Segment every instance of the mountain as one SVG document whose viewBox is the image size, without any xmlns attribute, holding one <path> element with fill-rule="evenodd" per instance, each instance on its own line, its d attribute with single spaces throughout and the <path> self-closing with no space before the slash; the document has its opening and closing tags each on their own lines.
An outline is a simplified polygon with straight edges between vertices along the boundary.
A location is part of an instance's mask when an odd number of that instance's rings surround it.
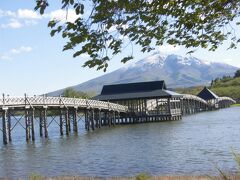
<svg viewBox="0 0 240 180">
<path fill-rule="evenodd" d="M 101 90 L 103 85 L 108 84 L 114 84 L 136 82 L 144 81 L 165 80 L 166 84 L 168 88 L 187 87 L 209 84 L 211 80 L 224 75 L 233 75 L 238 68 L 224 63 L 209 62 L 193 57 L 184 57 L 173 54 L 169 55 L 162 55 L 159 51 L 150 56 L 139 61 L 125 66 L 117 70 L 94 79 L 88 81 L 78 85 L 70 87 L 78 91 L 93 92 L 99 93 Z M 63 93 L 64 89 L 62 89 L 57 91 L 49 93 L 48 96 L 57 96 Z"/>
</svg>

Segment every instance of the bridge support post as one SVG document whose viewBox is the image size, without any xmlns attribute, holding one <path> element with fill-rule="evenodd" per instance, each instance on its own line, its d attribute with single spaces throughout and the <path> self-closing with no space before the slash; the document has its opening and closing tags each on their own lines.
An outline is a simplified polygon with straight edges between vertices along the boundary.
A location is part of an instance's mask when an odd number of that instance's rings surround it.
<svg viewBox="0 0 240 180">
<path fill-rule="evenodd" d="M 98 115 L 98 124 L 99 122 L 98 127 L 99 128 L 101 128 L 102 123 L 101 110 L 99 108 Z"/>
<path fill-rule="evenodd" d="M 31 131 L 32 137 L 32 141 L 35 141 L 35 137 L 34 124 L 34 111 L 35 113 L 34 109 L 32 109 L 31 114 Z"/>
<path fill-rule="evenodd" d="M 43 112 L 41 109 L 39 112 L 39 132 L 41 138 L 43 135 Z"/>
<path fill-rule="evenodd" d="M 95 112 L 95 124 L 96 122 L 95 127 L 98 128 L 99 128 L 99 117 L 98 108 Z"/>
<path fill-rule="evenodd" d="M 73 114 L 70 109 L 70 113 L 68 110 L 68 131 L 71 132 L 71 121 L 73 118 Z M 72 116 L 72 117 L 71 118 L 71 116 Z"/>
<path fill-rule="evenodd" d="M 48 134 L 47 125 L 48 127 L 47 120 L 47 108 L 44 108 L 43 115 L 43 120 L 44 128 L 44 132 L 45 138 L 48 138 Z"/>
<path fill-rule="evenodd" d="M 91 120 L 90 118 L 91 122 L 91 127 L 93 131 L 95 129 L 95 125 L 94 121 L 95 117 L 94 108 L 91 112 Z"/>
<path fill-rule="evenodd" d="M 121 113 L 117 112 L 117 119 L 118 119 L 117 123 L 120 124 L 120 114 Z"/>
<path fill-rule="evenodd" d="M 113 111 L 113 126 L 117 125 L 116 124 L 116 113 L 117 112 Z"/>
<path fill-rule="evenodd" d="M 29 116 L 29 112 L 26 108 L 25 113 L 25 129 L 26 137 L 26 141 L 29 141 L 30 137 L 30 123 Z"/>
<path fill-rule="evenodd" d="M 78 114 L 77 108 L 74 108 L 73 121 L 73 130 L 74 132 L 78 132 L 77 120 Z"/>
<path fill-rule="evenodd" d="M 107 117 L 108 121 L 109 128 L 111 126 L 112 120 L 111 112 L 108 112 L 107 115 L 108 119 Z"/>
<path fill-rule="evenodd" d="M 68 109 L 65 109 L 65 125 L 66 135 L 69 135 L 69 114 Z"/>
<path fill-rule="evenodd" d="M 103 124 L 104 126 L 107 125 L 107 112 L 104 112 Z"/>
<path fill-rule="evenodd" d="M 84 115 L 85 113 L 85 129 L 88 130 L 89 130 L 89 128 L 88 123 L 89 125 L 88 120 L 88 110 L 85 110 Z"/>
<path fill-rule="evenodd" d="M 7 110 L 3 110 L 2 113 L 2 126 L 3 138 L 3 142 L 4 144 L 8 144 L 9 142 L 9 133 L 8 129 L 7 116 Z"/>
<path fill-rule="evenodd" d="M 63 112 L 61 108 L 60 110 L 59 114 L 60 112 L 59 118 L 60 123 L 59 121 L 60 132 L 60 135 L 63 136 Z"/>
<path fill-rule="evenodd" d="M 8 114 L 8 138 L 10 142 L 12 141 L 11 132 L 11 114 L 9 110 L 7 114 Z"/>
</svg>

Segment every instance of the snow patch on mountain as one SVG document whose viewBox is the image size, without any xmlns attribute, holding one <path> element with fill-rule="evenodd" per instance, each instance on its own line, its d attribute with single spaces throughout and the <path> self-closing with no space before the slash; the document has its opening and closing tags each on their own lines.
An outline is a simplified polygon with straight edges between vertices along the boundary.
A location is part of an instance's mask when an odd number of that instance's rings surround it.
<svg viewBox="0 0 240 180">
<path fill-rule="evenodd" d="M 210 66 L 212 63 L 208 61 L 203 60 L 193 57 L 183 57 L 179 55 L 171 54 L 167 54 L 169 55 L 164 54 L 164 55 L 159 52 L 157 52 L 152 55 L 145 58 L 139 61 L 130 63 L 130 64 L 124 66 L 121 70 L 126 70 L 138 67 L 144 70 L 145 69 L 152 66 L 162 68 L 168 63 L 175 63 L 180 65 L 187 66 L 195 65 L 199 66 L 203 65 Z"/>
<path fill-rule="evenodd" d="M 208 85 L 211 81 L 217 77 L 221 77 L 224 75 L 233 75 L 238 68 L 224 63 L 212 62 L 207 61 L 191 56 L 185 57 L 173 54 L 168 55 L 157 52 L 145 58 L 144 58 L 139 61 L 130 63 L 119 69 L 112 72 L 78 85 L 71 87 L 76 90 L 81 91 L 93 91 L 99 93 L 104 85 L 109 84 L 114 84 L 136 82 L 148 81 L 165 80 L 167 87 L 173 88 L 180 87 L 189 87 L 199 85 Z M 64 89 L 50 93 L 48 94 L 52 96 L 57 96 L 61 94 Z"/>
</svg>

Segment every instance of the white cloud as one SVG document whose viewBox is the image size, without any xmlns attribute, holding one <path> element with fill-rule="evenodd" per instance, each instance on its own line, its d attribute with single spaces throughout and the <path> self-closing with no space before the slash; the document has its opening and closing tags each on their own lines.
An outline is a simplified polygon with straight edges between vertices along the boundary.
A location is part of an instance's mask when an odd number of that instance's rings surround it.
<svg viewBox="0 0 240 180">
<path fill-rule="evenodd" d="M 0 17 L 3 17 L 4 16 L 4 12 L 1 8 L 0 10 Z"/>
<path fill-rule="evenodd" d="M 16 15 L 16 13 L 9 10 L 5 11 L 1 9 L 0 10 L 0 17 L 15 17 Z"/>
<path fill-rule="evenodd" d="M 27 9 L 18 9 L 17 13 L 17 17 L 23 19 L 40 19 L 43 17 L 35 11 Z"/>
<path fill-rule="evenodd" d="M 23 24 L 19 22 L 19 21 L 15 19 L 11 19 L 10 22 L 5 24 L 1 24 L 0 28 L 1 27 L 2 28 L 8 28 L 17 29 L 23 27 Z"/>
<path fill-rule="evenodd" d="M 8 10 L 4 10 L 0 9 L 0 18 L 5 18 L 6 23 L 4 23 L 0 24 L 0 28 L 9 28 L 16 29 L 21 28 L 25 26 L 33 25 L 37 24 L 37 20 L 40 20 L 42 17 L 36 12 L 32 10 L 28 9 L 19 9 L 15 12 Z"/>
<path fill-rule="evenodd" d="M 10 28 L 14 29 L 21 28 L 27 26 L 36 25 L 38 22 L 39 21 L 43 19 L 49 19 L 53 20 L 54 19 L 61 22 L 62 23 L 69 22 L 73 22 L 78 18 L 81 16 L 77 15 L 76 16 L 75 10 L 71 9 L 68 10 L 68 11 L 61 9 L 55 10 L 48 13 L 46 13 L 42 16 L 37 12 L 30 9 L 19 9 L 16 11 L 4 10 L 0 9 L 0 18 L 4 18 L 4 19 L 6 23 L 4 23 L 0 24 L 0 28 Z"/>
<path fill-rule="evenodd" d="M 12 59 L 15 55 L 24 53 L 28 53 L 32 51 L 32 47 L 28 46 L 22 46 L 20 47 L 11 49 L 11 50 L 0 56 L 0 59 L 3 60 L 8 60 Z"/>
<path fill-rule="evenodd" d="M 180 50 L 180 46 L 167 45 L 163 45 L 159 47 L 159 51 L 163 53 L 171 53 L 176 52 Z"/>
<path fill-rule="evenodd" d="M 10 56 L 6 55 L 2 55 L 1 57 L 0 55 L 0 60 L 10 60 L 12 58 Z"/>
<path fill-rule="evenodd" d="M 26 26 L 29 26 L 38 24 L 39 23 L 35 20 L 25 20 L 24 23 Z"/>
<path fill-rule="evenodd" d="M 16 49 L 15 48 L 10 50 L 10 53 L 13 54 L 19 54 L 25 52 L 31 52 L 32 51 L 32 47 L 28 46 L 22 46 Z"/>
<path fill-rule="evenodd" d="M 68 11 L 60 9 L 58 10 L 53 11 L 48 14 L 45 15 L 45 17 L 49 17 L 52 21 L 54 19 L 60 21 L 64 23 L 67 22 L 74 22 L 77 18 L 81 17 L 78 15 L 76 15 L 75 11 L 73 9 L 69 9 Z"/>
</svg>

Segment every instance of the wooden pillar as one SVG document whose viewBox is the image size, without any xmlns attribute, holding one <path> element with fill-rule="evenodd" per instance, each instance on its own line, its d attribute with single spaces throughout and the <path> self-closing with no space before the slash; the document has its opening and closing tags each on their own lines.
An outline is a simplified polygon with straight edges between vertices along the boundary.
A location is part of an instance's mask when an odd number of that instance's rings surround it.
<svg viewBox="0 0 240 180">
<path fill-rule="evenodd" d="M 109 128 L 111 125 L 112 117 L 111 116 L 111 112 L 108 112 L 108 122 Z"/>
<path fill-rule="evenodd" d="M 34 123 L 34 114 L 35 112 L 33 108 L 31 112 L 31 118 L 30 116 L 31 120 L 31 131 L 32 137 L 32 141 L 35 141 L 35 136 Z"/>
<path fill-rule="evenodd" d="M 94 124 L 95 115 L 94 108 L 91 112 L 91 127 L 93 131 L 95 128 L 95 122 Z"/>
<path fill-rule="evenodd" d="M 117 113 L 118 125 L 120 122 L 120 118 L 121 120 L 120 114 L 118 111 Z"/>
<path fill-rule="evenodd" d="M 113 126 L 117 125 L 116 124 L 116 113 L 117 112 L 113 111 Z"/>
<path fill-rule="evenodd" d="M 99 128 L 99 116 L 98 118 L 99 115 L 98 110 L 95 110 L 95 120 L 94 118 L 95 123 L 95 127 L 98 128 Z"/>
<path fill-rule="evenodd" d="M 8 111 L 7 115 L 8 113 L 8 136 L 10 143 L 12 141 L 11 134 L 11 113 Z"/>
<path fill-rule="evenodd" d="M 30 137 L 30 130 L 29 115 L 29 111 L 27 110 L 25 110 L 25 127 L 26 141 L 29 141 Z"/>
<path fill-rule="evenodd" d="M 69 135 L 69 113 L 67 107 L 65 110 L 65 125 L 66 131 L 66 135 Z"/>
<path fill-rule="evenodd" d="M 106 124 L 106 119 L 107 117 L 106 112 L 103 112 L 103 121 L 102 125 L 105 126 Z"/>
<path fill-rule="evenodd" d="M 7 120 L 7 116 L 6 118 L 7 114 L 7 112 L 8 111 L 4 110 L 2 112 L 2 124 L 3 138 L 3 142 L 4 144 L 8 144 L 9 142 L 8 128 L 7 125 L 8 125 Z"/>
<path fill-rule="evenodd" d="M 73 130 L 74 132 L 78 132 L 78 128 L 77 124 L 78 114 L 77 108 L 74 108 L 73 121 Z"/>
<path fill-rule="evenodd" d="M 60 135 L 63 136 L 63 112 L 61 108 L 60 110 L 60 115 L 59 120 L 60 120 L 59 124 L 60 128 Z"/>
<path fill-rule="evenodd" d="M 39 115 L 39 133 L 41 138 L 43 135 L 43 129 L 42 131 L 43 125 L 43 112 L 44 111 L 40 110 Z"/>
<path fill-rule="evenodd" d="M 168 98 L 168 105 L 169 115 L 171 115 L 171 100 L 172 99 Z"/>
<path fill-rule="evenodd" d="M 45 138 L 48 138 L 48 134 L 47 125 L 48 127 L 47 120 L 47 108 L 44 108 L 43 115 L 43 120 L 44 132 Z"/>
<path fill-rule="evenodd" d="M 99 113 L 98 118 L 99 116 L 99 126 L 97 127 L 101 128 L 102 123 L 101 110 L 99 108 L 99 112 L 97 113 Z"/>
<path fill-rule="evenodd" d="M 72 120 L 71 116 L 72 114 L 70 109 L 70 113 L 68 110 L 68 131 L 71 132 L 71 118 Z"/>
<path fill-rule="evenodd" d="M 87 109 L 85 112 L 85 129 L 89 131 L 89 113 Z"/>
<path fill-rule="evenodd" d="M 85 122 L 85 130 L 88 130 L 88 121 L 87 123 L 88 119 L 88 111 L 86 110 L 85 109 L 84 114 L 85 120 L 84 118 Z"/>
</svg>

